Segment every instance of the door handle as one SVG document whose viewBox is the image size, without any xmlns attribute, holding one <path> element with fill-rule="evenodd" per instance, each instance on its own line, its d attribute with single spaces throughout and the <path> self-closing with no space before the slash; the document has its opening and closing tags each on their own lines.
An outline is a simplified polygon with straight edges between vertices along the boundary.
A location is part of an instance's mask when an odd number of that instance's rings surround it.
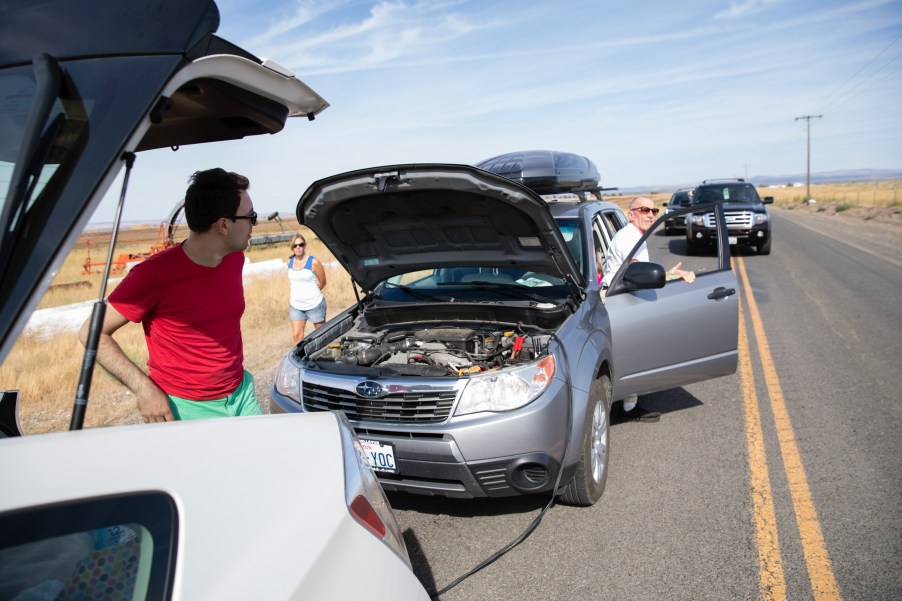
<svg viewBox="0 0 902 601">
<path fill-rule="evenodd" d="M 736 290 L 733 288 L 718 287 L 714 291 L 707 295 L 707 299 L 718 300 L 731 296 L 736 294 Z"/>
</svg>

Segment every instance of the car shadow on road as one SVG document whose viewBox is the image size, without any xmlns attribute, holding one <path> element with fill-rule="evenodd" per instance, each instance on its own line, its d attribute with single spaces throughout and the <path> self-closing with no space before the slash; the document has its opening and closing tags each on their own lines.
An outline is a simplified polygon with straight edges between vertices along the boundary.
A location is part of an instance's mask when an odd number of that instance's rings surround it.
<svg viewBox="0 0 902 601">
<path fill-rule="evenodd" d="M 682 388 L 672 389 L 640 396 L 639 402 L 642 407 L 648 410 L 653 410 L 663 414 L 689 409 L 703 405 L 703 403 L 696 397 Z M 614 426 L 630 422 L 619 422 L 613 419 L 611 425 Z"/>
<path fill-rule="evenodd" d="M 445 515 L 455 517 L 475 517 L 530 513 L 545 506 L 550 499 L 550 493 L 512 497 L 477 499 L 460 499 L 425 496 L 407 493 L 387 492 L 388 499 L 394 509 L 401 510 L 410 510 L 433 515 Z"/>
</svg>

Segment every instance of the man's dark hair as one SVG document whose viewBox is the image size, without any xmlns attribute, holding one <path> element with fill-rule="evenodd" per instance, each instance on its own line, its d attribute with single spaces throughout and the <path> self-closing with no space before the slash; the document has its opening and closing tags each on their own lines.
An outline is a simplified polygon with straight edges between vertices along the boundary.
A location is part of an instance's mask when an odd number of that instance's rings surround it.
<svg viewBox="0 0 902 601">
<path fill-rule="evenodd" d="M 240 203 L 240 192 L 249 189 L 249 181 L 245 176 L 219 168 L 214 168 L 208 170 L 195 172 L 189 179 L 191 183 L 186 191 L 184 208 L 186 221 L 190 230 L 199 233 L 205 233 L 219 218 L 235 216 Z"/>
</svg>

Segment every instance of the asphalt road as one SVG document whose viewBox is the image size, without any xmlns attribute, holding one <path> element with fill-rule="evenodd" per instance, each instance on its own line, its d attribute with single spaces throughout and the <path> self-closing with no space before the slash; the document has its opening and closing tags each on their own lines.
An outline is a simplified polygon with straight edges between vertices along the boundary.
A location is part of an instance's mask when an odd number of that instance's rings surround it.
<svg viewBox="0 0 902 601">
<path fill-rule="evenodd" d="M 902 599 L 902 414 L 899 371 L 902 357 L 902 270 L 897 263 L 856 240 L 855 247 L 801 225 L 794 216 L 780 212 L 774 218 L 775 242 L 770 257 L 744 253 L 732 259 L 741 294 L 740 369 L 732 376 L 643 397 L 642 403 L 663 412 L 659 424 L 621 423 L 612 427 L 611 468 L 604 497 L 592 509 L 553 505 L 531 536 L 502 557 L 439 597 L 444 600 L 644 600 L 837 599 L 870 601 Z M 539 514 L 549 497 L 467 501 L 394 494 L 390 498 L 400 521 L 417 574 L 430 592 L 439 590 L 518 537 Z"/>
</svg>

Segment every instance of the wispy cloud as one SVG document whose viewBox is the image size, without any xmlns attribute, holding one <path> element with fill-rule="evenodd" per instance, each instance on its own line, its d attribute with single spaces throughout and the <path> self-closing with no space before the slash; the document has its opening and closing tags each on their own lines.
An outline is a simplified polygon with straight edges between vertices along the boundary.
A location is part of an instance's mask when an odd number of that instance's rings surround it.
<svg viewBox="0 0 902 601">
<path fill-rule="evenodd" d="M 481 21 L 471 15 L 455 10 L 461 2 L 445 1 L 411 1 L 398 0 L 377 3 L 364 13 L 343 10 L 341 5 L 328 2 L 306 2 L 299 5 L 293 17 L 274 24 L 265 33 L 248 42 L 264 48 L 269 55 L 282 57 L 279 61 L 307 73 L 335 73 L 374 68 L 401 60 L 438 56 L 434 51 L 474 31 L 493 26 L 491 22 Z"/>
<path fill-rule="evenodd" d="M 744 0 L 742 2 L 734 3 L 732 1 L 729 8 L 714 15 L 714 20 L 731 20 L 743 18 L 747 16 L 765 11 L 772 5 L 776 4 L 781 0 Z"/>
</svg>

